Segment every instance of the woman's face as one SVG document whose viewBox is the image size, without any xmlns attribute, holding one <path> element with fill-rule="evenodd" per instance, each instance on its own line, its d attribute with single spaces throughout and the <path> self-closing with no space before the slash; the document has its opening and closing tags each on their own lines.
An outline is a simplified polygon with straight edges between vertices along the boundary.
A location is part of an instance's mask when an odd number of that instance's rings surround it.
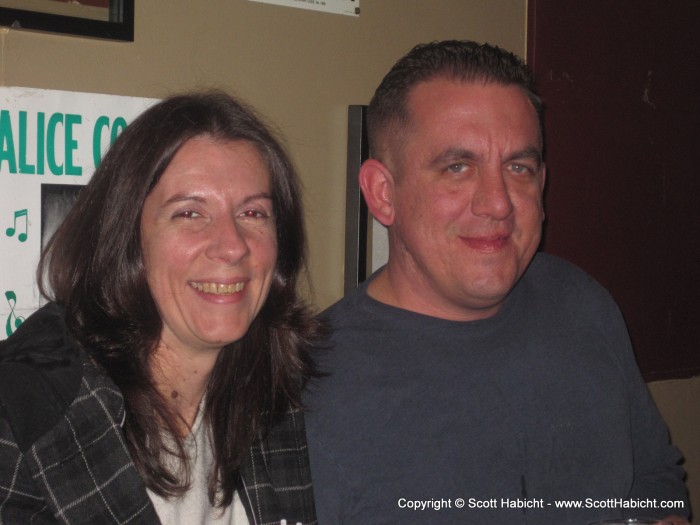
<svg viewBox="0 0 700 525">
<path fill-rule="evenodd" d="M 141 221 L 141 247 L 149 286 L 163 322 L 160 344 L 174 350 L 189 352 L 218 351 L 225 345 L 241 339 L 260 310 L 269 292 L 277 255 L 276 229 L 268 169 L 255 147 L 245 141 L 221 142 L 208 137 L 200 137 L 188 141 L 181 147 L 144 203 Z"/>
</svg>

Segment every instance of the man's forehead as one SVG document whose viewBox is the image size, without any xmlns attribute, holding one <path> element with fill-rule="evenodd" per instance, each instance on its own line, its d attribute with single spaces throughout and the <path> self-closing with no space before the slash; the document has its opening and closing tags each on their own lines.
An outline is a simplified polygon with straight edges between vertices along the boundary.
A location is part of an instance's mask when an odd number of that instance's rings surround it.
<svg viewBox="0 0 700 525">
<path fill-rule="evenodd" d="M 495 111 L 499 111 L 507 118 L 511 118 L 515 126 L 530 126 L 536 137 L 534 145 L 542 149 L 542 132 L 537 111 L 525 90 L 520 85 L 506 84 L 477 80 L 462 80 L 445 77 L 436 77 L 417 84 L 408 94 L 405 107 L 405 117 L 399 128 L 394 130 L 394 144 L 400 144 L 408 140 L 411 135 L 424 133 L 433 129 L 447 127 L 449 119 L 469 121 L 472 113 L 475 118 L 483 118 L 484 108 L 491 108 Z M 421 124 L 430 124 L 427 130 L 420 129 Z M 403 139 L 398 137 L 403 132 Z"/>
<path fill-rule="evenodd" d="M 495 98 L 510 99 L 514 96 L 528 102 L 535 114 L 536 111 L 526 92 L 521 86 L 514 84 L 506 84 L 484 80 L 464 80 L 438 76 L 419 82 L 408 92 L 406 100 L 406 107 L 408 115 L 415 112 L 416 107 L 424 103 L 433 103 L 448 102 L 445 98 L 445 94 L 467 97 L 486 94 L 491 95 Z"/>
</svg>

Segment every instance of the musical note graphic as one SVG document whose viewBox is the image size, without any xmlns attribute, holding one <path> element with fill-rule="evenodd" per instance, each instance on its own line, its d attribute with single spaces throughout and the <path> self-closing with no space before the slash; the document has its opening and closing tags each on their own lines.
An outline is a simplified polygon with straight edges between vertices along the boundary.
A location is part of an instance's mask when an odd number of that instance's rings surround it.
<svg viewBox="0 0 700 525">
<path fill-rule="evenodd" d="M 26 242 L 28 235 L 27 236 L 28 226 L 28 209 L 23 209 L 14 212 L 14 223 L 13 227 L 7 228 L 6 231 L 6 236 L 10 237 L 14 236 L 17 230 L 17 222 L 18 218 L 24 218 L 24 232 L 18 234 L 18 240 L 21 242 Z"/>
<path fill-rule="evenodd" d="M 6 291 L 5 296 L 9 305 L 11 310 L 6 323 L 6 333 L 8 337 L 11 336 L 14 331 L 23 323 L 25 319 L 21 317 L 16 316 L 14 309 L 18 300 L 14 291 Z M 11 321 L 14 317 L 14 323 Z M 14 325 L 14 330 L 13 327 L 13 323 Z"/>
</svg>

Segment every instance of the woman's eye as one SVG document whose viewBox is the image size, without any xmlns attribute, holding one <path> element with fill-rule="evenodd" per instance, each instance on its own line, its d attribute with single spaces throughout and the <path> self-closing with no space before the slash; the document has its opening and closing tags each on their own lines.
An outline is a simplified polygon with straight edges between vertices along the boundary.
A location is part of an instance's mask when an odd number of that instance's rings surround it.
<svg viewBox="0 0 700 525">
<path fill-rule="evenodd" d="M 192 219 L 197 218 L 201 216 L 198 212 L 191 210 L 185 210 L 183 211 L 177 212 L 174 217 L 179 218 Z"/>
<path fill-rule="evenodd" d="M 255 218 L 253 219 L 262 218 L 266 218 L 270 215 L 264 212 L 259 210 L 252 209 L 250 210 L 246 210 L 242 212 L 241 217 L 248 218 Z"/>
</svg>

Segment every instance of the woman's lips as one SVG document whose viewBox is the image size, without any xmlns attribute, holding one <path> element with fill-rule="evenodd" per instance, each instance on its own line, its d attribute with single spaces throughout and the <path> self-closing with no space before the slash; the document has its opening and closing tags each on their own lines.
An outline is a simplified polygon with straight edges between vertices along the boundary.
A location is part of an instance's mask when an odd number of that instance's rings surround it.
<svg viewBox="0 0 700 525">
<path fill-rule="evenodd" d="M 231 283 L 204 282 L 190 281 L 189 285 L 193 288 L 205 294 L 224 295 L 230 295 L 241 292 L 246 284 L 242 281 Z"/>
</svg>

